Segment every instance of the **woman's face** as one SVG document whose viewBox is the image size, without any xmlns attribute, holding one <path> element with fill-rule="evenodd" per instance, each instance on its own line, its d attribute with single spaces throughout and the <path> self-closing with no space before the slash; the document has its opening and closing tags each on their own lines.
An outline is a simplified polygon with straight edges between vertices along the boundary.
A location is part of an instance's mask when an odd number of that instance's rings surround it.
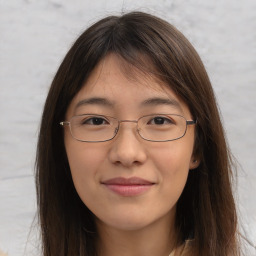
<svg viewBox="0 0 256 256">
<path fill-rule="evenodd" d="M 137 132 L 135 122 L 122 122 L 115 138 L 109 141 L 95 143 L 81 142 L 74 139 L 66 126 L 64 138 L 66 150 L 74 184 L 78 194 L 86 206 L 94 213 L 98 226 L 104 225 L 123 230 L 134 230 L 143 228 L 162 220 L 173 221 L 175 216 L 175 207 L 185 185 L 189 170 L 197 167 L 193 157 L 194 135 L 194 125 L 189 126 L 184 137 L 175 141 L 163 142 L 151 142 L 142 139 Z M 187 106 L 176 96 L 172 90 L 150 77 L 145 78 L 145 74 L 138 72 L 130 72 L 137 77 L 130 79 L 120 69 L 120 60 L 114 55 L 108 55 L 94 70 L 85 84 L 72 101 L 66 113 L 66 120 L 70 120 L 73 115 L 92 114 L 111 116 L 121 120 L 135 120 L 145 115 L 160 113 L 170 113 L 184 116 L 187 120 L 191 120 L 192 116 Z"/>
</svg>

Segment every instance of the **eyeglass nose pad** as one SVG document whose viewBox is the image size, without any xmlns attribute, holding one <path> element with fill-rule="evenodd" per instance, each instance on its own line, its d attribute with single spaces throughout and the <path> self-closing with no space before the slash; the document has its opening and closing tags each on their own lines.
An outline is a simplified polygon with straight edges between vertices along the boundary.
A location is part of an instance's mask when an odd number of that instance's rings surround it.
<svg viewBox="0 0 256 256">
<path fill-rule="evenodd" d="M 116 135 L 118 133 L 119 127 L 116 127 L 114 131 L 114 135 Z"/>
<path fill-rule="evenodd" d="M 119 126 L 115 128 L 114 132 L 114 136 L 116 136 L 119 130 Z M 139 133 L 141 130 L 141 128 L 137 127 L 136 131 L 137 131 L 139 135 L 141 133 Z"/>
</svg>

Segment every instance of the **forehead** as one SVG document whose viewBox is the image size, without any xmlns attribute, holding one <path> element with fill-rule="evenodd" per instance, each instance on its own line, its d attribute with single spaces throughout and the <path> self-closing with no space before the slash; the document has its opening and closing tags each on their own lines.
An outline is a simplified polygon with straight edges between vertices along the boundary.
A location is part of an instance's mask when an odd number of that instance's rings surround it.
<svg viewBox="0 0 256 256">
<path fill-rule="evenodd" d="M 122 58 L 114 54 L 109 54 L 102 60 L 101 60 L 94 70 L 91 73 L 89 77 L 84 86 L 84 89 L 87 91 L 93 90 L 96 85 L 101 85 L 96 88 L 101 90 L 108 89 L 111 87 L 115 88 L 123 86 L 123 87 L 128 86 L 127 90 L 131 87 L 141 87 L 145 90 L 148 88 L 153 91 L 163 92 L 168 86 L 154 75 L 155 72 L 152 64 L 147 63 L 140 69 L 129 63 Z M 150 62 L 150 60 L 146 59 L 144 60 Z M 124 80 L 126 81 L 124 85 Z"/>
<path fill-rule="evenodd" d="M 152 74 L 152 72 L 145 72 L 133 66 L 117 56 L 113 54 L 109 54 L 100 62 L 92 72 L 82 88 L 73 99 L 69 108 L 73 110 L 78 106 L 82 105 L 82 103 L 89 102 L 93 98 L 108 100 L 104 102 L 110 103 L 114 106 L 120 107 L 124 106 L 132 108 L 134 106 L 140 106 L 142 102 L 153 103 L 151 104 L 157 103 L 167 104 L 169 99 L 169 103 L 173 103 L 173 106 L 180 107 L 182 112 L 189 112 L 189 111 L 186 105 L 173 91 L 170 86 L 165 83 Z M 144 104 L 149 106 L 150 104 Z M 157 99 L 159 100 L 152 100 Z"/>
</svg>

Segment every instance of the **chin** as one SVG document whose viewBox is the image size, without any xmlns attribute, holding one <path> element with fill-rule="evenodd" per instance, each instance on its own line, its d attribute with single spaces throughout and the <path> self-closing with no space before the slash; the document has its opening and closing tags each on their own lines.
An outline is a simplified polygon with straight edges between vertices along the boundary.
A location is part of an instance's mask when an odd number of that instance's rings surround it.
<svg viewBox="0 0 256 256">
<path fill-rule="evenodd" d="M 155 224 L 163 222 L 161 221 L 163 220 L 172 219 L 170 213 L 173 211 L 161 212 L 154 212 L 153 210 L 145 212 L 146 211 L 136 211 L 132 212 L 131 210 L 129 211 L 122 211 L 117 214 L 118 212 L 113 213 L 108 215 L 102 216 L 101 215 L 102 219 L 98 217 L 96 222 L 98 225 L 102 225 L 113 228 L 118 230 L 127 231 L 135 231 L 142 230 Z"/>
<path fill-rule="evenodd" d="M 106 223 L 104 223 L 108 225 L 108 226 L 118 230 L 125 231 L 136 231 L 141 230 L 146 227 L 150 225 L 151 222 L 146 222 L 140 219 L 133 219 L 129 218 L 131 219 L 115 219 L 115 221 Z"/>
</svg>

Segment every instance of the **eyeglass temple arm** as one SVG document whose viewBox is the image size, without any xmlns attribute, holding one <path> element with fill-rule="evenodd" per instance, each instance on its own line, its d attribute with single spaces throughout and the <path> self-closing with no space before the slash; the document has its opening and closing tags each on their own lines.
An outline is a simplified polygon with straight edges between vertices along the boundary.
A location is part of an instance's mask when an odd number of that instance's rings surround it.
<svg viewBox="0 0 256 256">
<path fill-rule="evenodd" d="M 192 125 L 197 123 L 197 120 L 186 120 L 187 125 Z"/>
<path fill-rule="evenodd" d="M 61 122 L 60 123 L 61 126 L 69 125 L 71 123 L 67 121 L 63 121 Z"/>
</svg>

